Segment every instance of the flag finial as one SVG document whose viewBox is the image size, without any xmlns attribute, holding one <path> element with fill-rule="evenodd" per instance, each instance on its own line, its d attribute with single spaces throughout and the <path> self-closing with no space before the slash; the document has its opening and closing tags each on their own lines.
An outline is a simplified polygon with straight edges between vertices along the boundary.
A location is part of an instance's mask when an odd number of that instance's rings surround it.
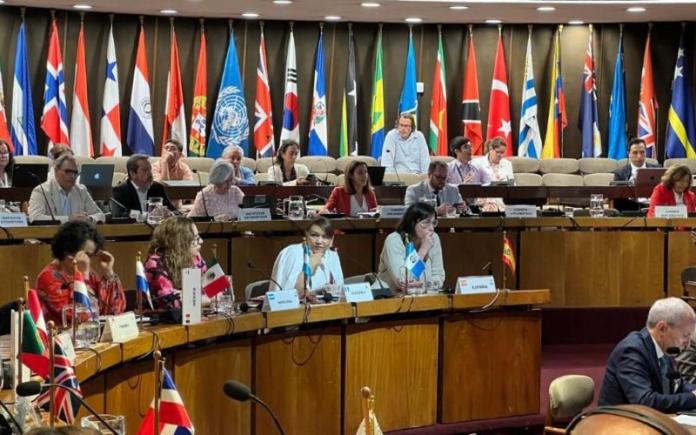
<svg viewBox="0 0 696 435">
<path fill-rule="evenodd" d="M 141 26 L 143 26 L 144 22 L 144 17 L 145 19 L 144 15 L 139 15 L 138 19 Z"/>
</svg>

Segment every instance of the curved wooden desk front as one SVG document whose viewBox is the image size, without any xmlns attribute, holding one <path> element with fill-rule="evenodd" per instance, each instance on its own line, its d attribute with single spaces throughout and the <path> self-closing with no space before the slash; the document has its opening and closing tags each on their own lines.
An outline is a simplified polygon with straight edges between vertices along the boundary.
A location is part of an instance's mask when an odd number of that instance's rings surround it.
<svg viewBox="0 0 696 435">
<path fill-rule="evenodd" d="M 541 340 L 541 315 L 533 306 L 550 302 L 549 290 L 502 291 L 491 311 L 480 313 L 471 311 L 490 302 L 492 295 L 440 295 L 383 300 L 352 305 L 341 303 L 273 313 L 249 313 L 231 318 L 217 318 L 192 326 L 156 326 L 141 332 L 139 337 L 123 344 L 98 344 L 95 351 L 79 351 L 75 368 L 87 399 L 98 411 L 125 415 L 129 433 L 135 432 L 153 397 L 151 350 L 161 349 L 196 428 L 199 434 L 273 434 L 272 422 L 262 410 L 230 400 L 222 392 L 222 382 L 233 378 L 249 385 L 276 411 L 288 434 L 349 434 L 355 431 L 361 419 L 359 388 L 368 384 L 375 394 L 377 415 L 383 430 L 506 416 L 538 413 Z"/>
</svg>

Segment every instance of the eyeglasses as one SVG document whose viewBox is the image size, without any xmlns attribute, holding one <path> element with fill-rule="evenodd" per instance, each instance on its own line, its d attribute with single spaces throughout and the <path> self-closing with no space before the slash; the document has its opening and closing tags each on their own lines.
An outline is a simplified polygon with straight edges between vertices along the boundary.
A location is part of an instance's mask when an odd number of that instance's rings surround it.
<svg viewBox="0 0 696 435">
<path fill-rule="evenodd" d="M 76 177 L 80 175 L 80 171 L 77 170 L 65 169 L 62 171 L 69 175 L 72 175 Z"/>
<path fill-rule="evenodd" d="M 417 225 L 419 225 L 424 228 L 431 226 L 434 228 L 438 226 L 438 220 L 433 218 L 434 219 L 425 219 L 418 222 Z"/>
</svg>

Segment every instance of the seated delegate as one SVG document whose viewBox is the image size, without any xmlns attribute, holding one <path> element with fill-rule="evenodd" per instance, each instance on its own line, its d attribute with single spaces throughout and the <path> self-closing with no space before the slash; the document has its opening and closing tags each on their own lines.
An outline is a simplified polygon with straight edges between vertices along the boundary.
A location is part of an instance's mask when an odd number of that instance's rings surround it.
<svg viewBox="0 0 696 435">
<path fill-rule="evenodd" d="M 244 151 L 240 146 L 234 145 L 230 145 L 224 149 L 221 159 L 227 161 L 233 165 L 234 169 L 233 184 L 238 185 L 255 185 L 256 181 L 254 173 L 251 169 L 246 167 L 241 164 L 242 159 L 244 156 Z"/>
<path fill-rule="evenodd" d="M 655 207 L 660 206 L 669 206 L 682 205 L 686 206 L 687 212 L 696 212 L 696 195 L 691 191 L 692 175 L 690 169 L 684 165 L 676 165 L 670 167 L 665 173 L 661 179 L 661 183 L 655 186 L 650 198 L 647 217 L 655 217 Z"/>
<path fill-rule="evenodd" d="M 193 206 L 189 213 L 188 217 L 201 216 L 212 217 L 219 221 L 228 221 L 237 217 L 244 194 L 239 187 L 235 186 L 235 170 L 232 164 L 224 160 L 219 160 L 213 164 L 209 177 L 209 185 L 204 188 L 196 194 Z"/>
<path fill-rule="evenodd" d="M 358 213 L 372 211 L 377 208 L 377 200 L 373 189 L 371 185 L 366 163 L 358 160 L 354 160 L 349 165 L 346 171 L 343 186 L 336 186 L 332 191 L 325 205 L 320 211 L 320 213 L 326 213 L 337 212 L 347 216 L 358 216 Z"/>
<path fill-rule="evenodd" d="M 288 139 L 283 142 L 277 152 L 275 162 L 267 171 L 270 181 L 275 181 L 281 183 L 286 186 L 290 186 L 307 184 L 307 177 L 309 174 L 309 169 L 304 165 L 300 163 L 296 163 L 300 151 L 299 144 L 292 140 Z"/>
<path fill-rule="evenodd" d="M 14 157 L 11 148 L 7 142 L 1 139 L 0 140 L 0 188 L 5 187 L 12 187 L 12 178 L 14 166 Z"/>
<path fill-rule="evenodd" d="M 128 158 L 126 165 L 127 175 L 128 179 L 112 189 L 111 209 L 113 217 L 128 217 L 132 211 L 143 213 L 148 211 L 147 201 L 151 198 L 158 197 L 163 199 L 163 203 L 170 211 L 175 211 L 176 209 L 169 199 L 164 186 L 153 179 L 152 168 L 147 156 L 143 154 L 134 154 Z"/>
<path fill-rule="evenodd" d="M 448 170 L 447 164 L 442 161 L 432 161 L 428 168 L 428 179 L 407 187 L 405 195 L 404 204 L 408 206 L 416 203 L 425 197 L 431 196 L 435 197 L 437 216 L 446 216 L 451 213 L 467 211 L 468 207 L 462 198 L 457 187 L 446 183 Z"/>
</svg>

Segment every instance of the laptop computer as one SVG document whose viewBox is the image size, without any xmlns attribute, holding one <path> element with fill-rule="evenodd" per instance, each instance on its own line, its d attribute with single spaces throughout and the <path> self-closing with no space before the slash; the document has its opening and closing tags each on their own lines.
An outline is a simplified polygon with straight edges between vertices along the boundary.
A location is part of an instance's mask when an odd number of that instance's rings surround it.
<svg viewBox="0 0 696 435">
<path fill-rule="evenodd" d="M 373 186 L 382 186 L 386 167 L 382 166 L 368 166 L 367 169 L 370 181 Z"/>
<path fill-rule="evenodd" d="M 113 178 L 114 168 L 114 164 L 89 164 L 81 166 L 80 183 L 86 187 L 91 188 L 102 188 L 111 187 Z"/>
<path fill-rule="evenodd" d="M 653 186 L 659 184 L 662 176 L 663 176 L 667 169 L 665 168 L 642 168 L 637 170 L 635 178 L 635 186 Z"/>
<path fill-rule="evenodd" d="M 33 188 L 47 180 L 49 165 L 45 163 L 18 163 L 14 165 L 12 180 L 13 187 L 18 187 Z"/>
</svg>

